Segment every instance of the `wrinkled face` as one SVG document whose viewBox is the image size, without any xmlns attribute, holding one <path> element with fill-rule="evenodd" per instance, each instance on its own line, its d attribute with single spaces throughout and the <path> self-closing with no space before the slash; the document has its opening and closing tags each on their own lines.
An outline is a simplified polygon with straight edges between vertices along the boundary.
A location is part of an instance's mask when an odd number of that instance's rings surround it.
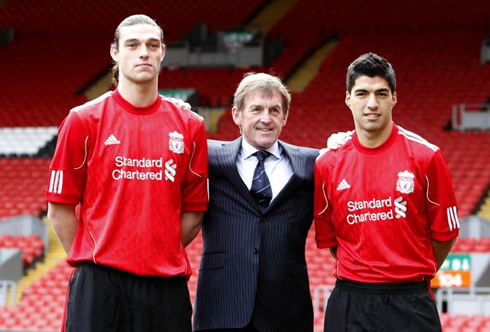
<svg viewBox="0 0 490 332">
<path fill-rule="evenodd" d="M 138 24 L 134 25 L 121 27 L 119 31 L 119 50 L 112 46 L 111 49 L 111 55 L 114 61 L 118 63 L 119 67 L 119 81 L 123 82 L 127 80 L 137 83 L 142 83 L 157 79 L 160 69 L 161 63 L 165 54 L 165 47 L 161 41 L 161 31 L 158 27 L 147 24 Z"/>
<path fill-rule="evenodd" d="M 397 102 L 396 92 L 392 93 L 387 81 L 379 76 L 374 77 L 360 76 L 356 80 L 351 92 L 346 92 L 346 97 L 345 102 L 352 112 L 357 133 L 361 136 L 365 135 L 371 138 L 376 137 L 387 138 L 391 132 L 392 116 L 392 110 Z"/>
<path fill-rule="evenodd" d="M 245 97 L 243 109 L 239 110 L 234 107 L 232 113 L 235 124 L 241 128 L 243 138 L 254 147 L 259 150 L 263 150 L 267 149 L 275 143 L 287 121 L 287 116 L 283 108 L 283 102 L 281 94 L 276 90 L 271 94 L 258 90 L 249 92 Z"/>
</svg>

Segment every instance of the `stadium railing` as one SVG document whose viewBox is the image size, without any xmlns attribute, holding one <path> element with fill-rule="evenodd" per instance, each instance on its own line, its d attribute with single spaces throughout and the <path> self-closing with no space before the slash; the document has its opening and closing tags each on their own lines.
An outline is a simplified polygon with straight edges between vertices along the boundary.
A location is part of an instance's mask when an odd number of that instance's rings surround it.
<svg viewBox="0 0 490 332">
<path fill-rule="evenodd" d="M 453 129 L 462 130 L 460 131 L 471 130 L 486 130 L 490 129 L 490 104 L 459 104 L 453 105 L 452 112 L 452 125 Z"/>
</svg>

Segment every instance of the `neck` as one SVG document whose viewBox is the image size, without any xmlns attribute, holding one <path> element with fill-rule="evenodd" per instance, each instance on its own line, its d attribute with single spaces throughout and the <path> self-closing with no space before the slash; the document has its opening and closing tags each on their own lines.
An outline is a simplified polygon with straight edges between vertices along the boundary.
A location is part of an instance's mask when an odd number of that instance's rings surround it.
<svg viewBox="0 0 490 332">
<path fill-rule="evenodd" d="M 137 107 L 143 107 L 151 105 L 157 99 L 158 93 L 157 81 L 152 81 L 144 83 L 136 83 L 126 80 L 122 80 L 124 81 L 120 81 L 117 88 L 120 95 L 127 101 L 133 105 Z"/>
<path fill-rule="evenodd" d="M 389 123 L 391 124 L 382 130 L 384 131 L 379 131 L 371 132 L 360 129 L 356 129 L 356 133 L 358 137 L 359 141 L 364 147 L 371 148 L 375 148 L 383 144 L 390 136 L 393 129 L 393 123 Z"/>
</svg>

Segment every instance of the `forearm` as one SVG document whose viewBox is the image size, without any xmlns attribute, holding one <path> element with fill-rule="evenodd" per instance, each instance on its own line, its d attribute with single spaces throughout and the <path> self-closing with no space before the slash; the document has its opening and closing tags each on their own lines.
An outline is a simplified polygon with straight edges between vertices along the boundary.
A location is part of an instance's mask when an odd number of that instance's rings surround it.
<svg viewBox="0 0 490 332">
<path fill-rule="evenodd" d="M 190 244 L 198 234 L 201 228 L 202 220 L 205 212 L 181 212 L 181 232 L 182 240 L 185 247 Z"/>
<path fill-rule="evenodd" d="M 69 252 L 74 238 L 77 230 L 78 223 L 78 219 L 76 215 L 75 209 L 76 205 L 68 205 L 53 203 L 48 203 L 48 219 L 51 224 L 56 235 L 58 239 L 62 245 L 65 252 L 67 253 Z"/>
<path fill-rule="evenodd" d="M 438 270 L 441 267 L 456 241 L 456 238 L 453 239 L 448 241 L 440 242 L 433 239 L 431 239 L 432 248 L 434 256 L 436 260 Z"/>
</svg>

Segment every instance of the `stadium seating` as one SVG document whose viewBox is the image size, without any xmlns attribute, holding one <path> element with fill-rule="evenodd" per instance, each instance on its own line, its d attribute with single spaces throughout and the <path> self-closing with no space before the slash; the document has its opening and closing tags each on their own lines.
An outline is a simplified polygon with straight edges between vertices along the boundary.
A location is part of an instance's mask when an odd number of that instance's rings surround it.
<svg viewBox="0 0 490 332">
<path fill-rule="evenodd" d="M 211 33 L 224 28 L 233 28 L 245 20 L 265 1 L 255 0 L 244 2 L 235 2 L 231 4 L 225 0 L 204 0 L 197 2 L 190 1 L 180 2 L 169 1 L 161 2 L 140 2 L 132 0 L 119 0 L 116 6 L 112 3 L 89 0 L 80 2 L 62 1 L 53 2 L 48 0 L 43 0 L 34 2 L 27 0 L 16 0 L 7 2 L 0 10 L 0 29 L 7 27 L 12 27 L 22 36 L 66 36 L 81 35 L 85 36 L 98 35 L 105 35 L 111 37 L 115 28 L 124 17 L 137 13 L 145 13 L 156 19 L 158 23 L 162 25 L 168 40 L 175 41 L 181 38 L 196 24 L 200 22 L 205 18 Z"/>
<path fill-rule="evenodd" d="M 46 203 L 44 197 L 45 190 L 48 183 L 48 167 L 51 159 L 39 158 L 0 158 L 0 220 L 8 217 L 25 214 L 28 214 L 37 216 L 46 210 Z"/>
<path fill-rule="evenodd" d="M 178 70 L 163 69 L 159 85 L 159 89 L 168 89 L 193 88 L 199 90 L 200 106 L 207 107 L 223 107 L 230 108 L 232 97 L 238 83 L 243 77 L 243 75 L 253 69 L 239 69 L 231 70 L 227 68 L 194 68 L 196 69 Z M 259 71 L 264 71 L 264 68 L 255 68 Z"/>
<path fill-rule="evenodd" d="M 4 128 L 0 128 L 0 156 L 9 157 L 18 157 L 22 156 L 27 157 L 35 157 L 42 148 L 55 139 L 58 133 L 58 127 L 6 127 Z"/>
<path fill-rule="evenodd" d="M 483 315 L 459 315 L 441 314 L 440 317 L 444 332 L 486 332 L 490 331 L 490 317 Z"/>
<path fill-rule="evenodd" d="M 73 269 L 64 262 L 60 262 L 56 267 L 50 270 L 30 286 L 23 290 L 20 302 L 17 306 L 0 308 L 0 330 L 7 330 L 18 331 L 22 330 L 37 331 L 59 331 L 64 311 L 64 305 L 66 290 L 68 285 L 68 281 Z"/>
<path fill-rule="evenodd" d="M 353 129 L 352 118 L 344 103 L 346 66 L 359 54 L 372 51 L 387 57 L 394 65 L 398 78 L 398 104 L 394 111 L 394 121 L 442 148 L 452 173 L 461 219 L 474 213 L 490 182 L 490 137 L 488 132 L 456 132 L 444 130 L 451 116 L 452 105 L 462 103 L 484 103 L 490 93 L 490 65 L 479 65 L 480 46 L 489 31 L 490 1 L 459 2 L 443 5 L 437 0 L 386 3 L 379 0 L 370 3 L 376 10 L 368 14 L 353 0 L 330 2 L 298 0 L 295 5 L 272 30 L 268 38 L 283 36 L 286 49 L 270 68 L 202 69 L 162 69 L 159 89 L 198 88 L 201 106 L 224 107 L 228 110 L 220 121 L 218 133 L 208 135 L 212 138 L 229 140 L 237 137 L 239 133 L 230 116 L 230 101 L 237 84 L 246 71 L 271 71 L 285 78 L 313 50 L 326 40 L 335 37 L 339 39 L 338 46 L 324 62 L 321 71 L 302 94 L 293 94 L 292 109 L 282 139 L 291 143 L 321 148 L 331 133 Z M 235 28 L 268 1 L 260 0 L 233 2 L 223 0 L 148 2 L 122 0 L 116 5 L 95 0 L 79 1 L 49 1 L 12 0 L 0 3 L 0 30 L 11 25 L 18 36 L 15 41 L 0 48 L 0 60 L 4 67 L 0 76 L 0 156 L 0 219 L 24 213 L 38 215 L 46 210 L 44 195 L 48 178 L 49 158 L 5 158 L 12 150 L 19 151 L 22 140 L 6 137 L 5 127 L 58 127 L 70 108 L 87 101 L 82 90 L 109 67 L 110 61 L 108 50 L 114 28 L 122 17 L 138 12 L 147 12 L 163 24 L 169 46 L 184 35 L 197 23 L 205 20 L 211 33 L 223 28 Z M 58 265 L 22 291 L 21 302 L 15 307 L 0 308 L 0 330 L 59 330 L 67 281 L 72 270 L 64 262 Z M 306 253 L 312 291 L 319 285 L 333 285 L 334 262 L 327 250 L 316 249 L 313 228 L 307 239 Z M 490 331 L 489 316 L 441 314 L 444 331 Z M 187 249 L 194 273 L 189 282 L 190 298 L 194 300 L 202 242 L 200 236 Z M 459 238 L 453 252 L 490 252 L 490 239 Z M 318 310 L 315 314 L 315 331 L 322 331 L 324 312 Z M 29 155 L 31 141 L 26 139 L 26 147 L 22 153 Z M 0 237 L 0 248 L 4 240 L 11 246 L 9 238 Z"/>
<path fill-rule="evenodd" d="M 123 17 L 131 14 L 144 12 L 149 13 L 160 22 L 165 22 L 163 26 L 168 44 L 183 37 L 193 26 L 201 21 L 200 17 L 207 17 L 208 31 L 212 33 L 220 29 L 229 29 L 236 26 L 250 15 L 262 4 L 263 0 L 257 0 L 235 3 L 231 6 L 224 0 L 209 0 L 197 2 L 186 2 L 140 3 L 128 0 L 118 1 L 118 7 L 94 0 L 80 2 L 60 1 L 55 5 L 46 0 L 33 2 L 26 0 L 7 1 L 0 9 L 0 30 L 6 27 L 12 27 L 17 37 L 13 42 L 2 47 L 0 54 L 0 63 L 9 64 L 14 59 L 20 65 L 13 65 L 0 76 L 0 113 L 0 127 L 31 126 L 58 126 L 67 114 L 69 109 L 86 101 L 86 97 L 82 94 L 86 85 L 106 71 L 111 62 L 109 54 L 109 45 L 113 37 L 113 31 Z M 106 14 L 116 11 L 118 15 Z"/>
<path fill-rule="evenodd" d="M 481 253 L 490 253 L 490 238 L 485 237 L 480 239 L 472 238 L 465 238 L 459 237 L 453 247 L 452 252 L 460 253 L 458 252 L 466 253 L 470 252 Z"/>
<path fill-rule="evenodd" d="M 22 236 L 0 235 L 0 248 L 11 248 L 20 249 L 22 252 L 22 258 L 24 266 L 29 267 L 37 261 L 37 260 L 42 259 L 44 252 L 44 243 L 40 237 L 36 235 Z"/>
</svg>

